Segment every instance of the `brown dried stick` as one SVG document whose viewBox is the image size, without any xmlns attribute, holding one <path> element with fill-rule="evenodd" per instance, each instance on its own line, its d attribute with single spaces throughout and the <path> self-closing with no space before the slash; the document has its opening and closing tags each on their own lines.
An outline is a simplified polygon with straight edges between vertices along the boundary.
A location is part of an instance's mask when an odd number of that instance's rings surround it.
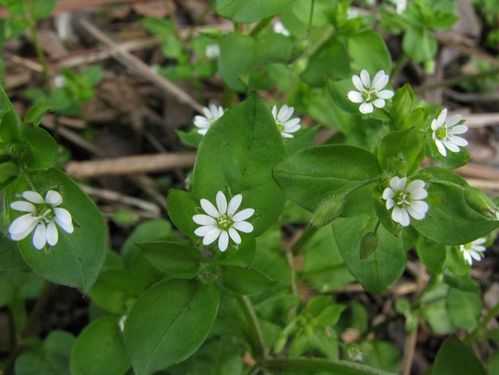
<svg viewBox="0 0 499 375">
<path fill-rule="evenodd" d="M 202 112 L 203 106 L 182 89 L 170 81 L 157 74 L 147 65 L 135 56 L 124 50 L 110 38 L 93 24 L 86 20 L 81 20 L 80 23 L 82 27 L 96 39 L 105 44 L 112 49 L 113 53 L 117 60 L 130 69 L 136 72 L 169 94 L 175 96 L 179 102 L 186 104 L 198 112 Z"/>
<path fill-rule="evenodd" d="M 84 178 L 108 175 L 127 175 L 140 174 L 170 170 L 176 168 L 184 168 L 191 167 L 194 163 L 195 157 L 195 153 L 170 153 L 166 154 L 142 155 L 118 158 L 79 162 L 71 162 L 67 164 L 66 169 L 67 173 L 77 178 Z"/>
</svg>

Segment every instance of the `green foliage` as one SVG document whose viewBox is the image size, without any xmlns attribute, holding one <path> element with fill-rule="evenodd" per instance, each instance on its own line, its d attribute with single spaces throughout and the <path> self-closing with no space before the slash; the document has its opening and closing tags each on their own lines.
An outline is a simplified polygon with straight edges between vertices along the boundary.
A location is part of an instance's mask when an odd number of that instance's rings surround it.
<svg viewBox="0 0 499 375">
<path fill-rule="evenodd" d="M 435 363 L 432 370 L 432 374 L 445 375 L 461 375 L 470 374 L 485 375 L 486 371 L 480 362 L 473 353 L 472 349 L 458 340 L 453 338 L 451 338 L 444 342 L 437 355 Z"/>
<path fill-rule="evenodd" d="M 294 2 L 294 0 L 257 0 L 250 2 L 242 0 L 216 0 L 216 9 L 219 14 L 223 16 L 231 19 L 237 22 L 253 22 L 261 20 L 265 18 L 277 15 L 282 12 Z"/>
</svg>

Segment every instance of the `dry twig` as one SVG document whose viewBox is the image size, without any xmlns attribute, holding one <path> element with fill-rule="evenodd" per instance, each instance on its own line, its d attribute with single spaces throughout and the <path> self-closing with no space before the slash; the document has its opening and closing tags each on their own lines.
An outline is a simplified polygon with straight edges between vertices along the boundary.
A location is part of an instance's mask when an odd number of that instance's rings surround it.
<svg viewBox="0 0 499 375">
<path fill-rule="evenodd" d="M 86 178 L 107 175 L 129 175 L 165 171 L 177 168 L 185 168 L 190 167 L 194 164 L 195 154 L 185 152 L 183 153 L 176 153 L 145 155 L 131 156 L 119 158 L 107 159 L 79 162 L 71 162 L 67 164 L 66 169 L 67 173 L 78 178 Z"/>
</svg>

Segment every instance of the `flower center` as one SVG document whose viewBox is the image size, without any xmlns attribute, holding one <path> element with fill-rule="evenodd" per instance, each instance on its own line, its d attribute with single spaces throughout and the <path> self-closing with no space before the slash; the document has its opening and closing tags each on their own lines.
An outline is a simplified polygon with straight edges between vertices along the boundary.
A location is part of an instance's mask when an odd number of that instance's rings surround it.
<svg viewBox="0 0 499 375">
<path fill-rule="evenodd" d="M 447 128 L 444 126 L 443 126 L 438 129 L 437 129 L 436 133 L 436 137 L 441 140 L 446 138 L 447 136 Z"/>
<path fill-rule="evenodd" d="M 368 90 L 365 90 L 362 95 L 365 101 L 368 102 L 372 101 L 372 100 L 376 99 L 376 91 L 372 89 Z"/>
<path fill-rule="evenodd" d="M 284 125 L 276 121 L 275 123 L 278 130 L 278 131 L 282 133 L 284 129 Z"/>
<path fill-rule="evenodd" d="M 402 207 L 406 207 L 410 205 L 410 200 L 409 202 L 410 194 L 405 191 L 400 191 L 396 193 L 395 198 L 394 200 L 397 206 Z"/>
<path fill-rule="evenodd" d="M 53 209 L 50 207 L 45 206 L 41 206 L 38 210 L 37 208 L 36 216 L 39 221 L 39 222 L 43 221 L 47 224 L 52 221 L 53 221 L 55 215 Z"/>
<path fill-rule="evenodd" d="M 232 227 L 234 223 L 233 219 L 228 215 L 226 214 L 222 214 L 217 220 L 217 224 L 219 228 L 226 231 Z"/>
</svg>

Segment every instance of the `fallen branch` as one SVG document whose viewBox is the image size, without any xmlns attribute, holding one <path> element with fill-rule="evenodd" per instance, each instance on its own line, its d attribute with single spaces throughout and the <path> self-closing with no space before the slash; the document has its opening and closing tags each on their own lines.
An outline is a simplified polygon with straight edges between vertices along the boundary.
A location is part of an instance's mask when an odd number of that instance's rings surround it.
<svg viewBox="0 0 499 375">
<path fill-rule="evenodd" d="M 148 212 L 152 213 L 154 217 L 159 217 L 161 212 L 160 208 L 156 205 L 150 202 L 146 201 L 133 197 L 127 196 L 115 191 L 105 189 L 101 189 L 85 185 L 80 185 L 83 191 L 92 196 L 99 199 L 107 201 L 112 202 L 120 203 L 128 206 L 135 207 Z"/>
<path fill-rule="evenodd" d="M 494 180 L 499 181 L 499 170 L 493 167 L 488 166 L 475 163 L 470 163 L 458 169 L 458 173 L 466 177 L 477 179 Z"/>
<path fill-rule="evenodd" d="M 79 162 L 71 162 L 67 164 L 66 169 L 67 173 L 76 178 L 85 178 L 109 175 L 130 175 L 166 171 L 178 168 L 190 168 L 194 163 L 195 157 L 195 153 L 171 153 L 167 154 L 143 155 L 100 160 Z"/>
<path fill-rule="evenodd" d="M 87 20 L 81 20 L 80 23 L 84 29 L 96 39 L 111 48 L 113 55 L 117 60 L 130 69 L 136 72 L 146 79 L 160 88 L 167 93 L 176 97 L 178 101 L 189 106 L 198 112 L 202 112 L 203 106 L 181 88 L 165 78 L 157 74 L 147 65 L 135 56 L 124 50 L 103 32 Z"/>
</svg>

